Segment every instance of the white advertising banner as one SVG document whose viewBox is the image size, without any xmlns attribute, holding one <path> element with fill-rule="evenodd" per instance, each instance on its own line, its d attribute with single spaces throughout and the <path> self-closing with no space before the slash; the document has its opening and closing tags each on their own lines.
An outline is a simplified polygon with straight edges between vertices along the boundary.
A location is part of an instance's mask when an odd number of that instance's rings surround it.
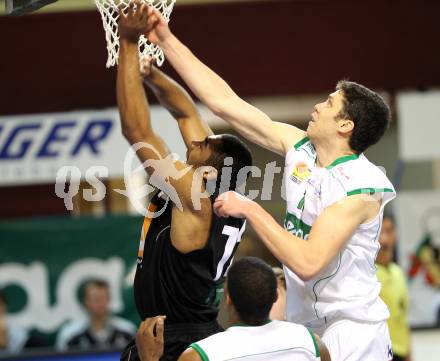
<svg viewBox="0 0 440 361">
<path fill-rule="evenodd" d="M 440 104 L 440 91 L 430 91 L 426 92 L 402 92 L 397 95 L 397 107 L 399 123 L 398 131 L 399 133 L 399 155 L 402 160 L 411 161 L 424 161 L 436 159 L 440 159 L 440 147 L 438 138 L 440 133 L 440 114 L 439 110 Z"/>
<path fill-rule="evenodd" d="M 409 321 L 412 326 L 440 326 L 440 191 L 408 191 L 400 192 L 394 202 L 394 206 L 398 228 L 399 240 L 398 246 L 400 263 L 408 276 L 408 283 L 410 295 L 410 306 Z"/>
<path fill-rule="evenodd" d="M 64 166 L 74 166 L 79 168 L 83 177 L 88 169 L 95 166 L 102 166 L 108 168 L 108 177 L 122 177 L 124 170 L 124 159 L 130 147 L 121 132 L 119 114 L 117 108 L 112 109 L 31 115 L 0 117 L 0 186 L 33 184 L 42 183 L 55 183 L 56 175 L 59 169 Z M 175 120 L 170 116 L 166 110 L 158 106 L 153 106 L 151 110 L 151 116 L 154 129 L 165 141 L 171 151 L 178 154 L 181 159 L 185 159 L 186 149 Z"/>
</svg>

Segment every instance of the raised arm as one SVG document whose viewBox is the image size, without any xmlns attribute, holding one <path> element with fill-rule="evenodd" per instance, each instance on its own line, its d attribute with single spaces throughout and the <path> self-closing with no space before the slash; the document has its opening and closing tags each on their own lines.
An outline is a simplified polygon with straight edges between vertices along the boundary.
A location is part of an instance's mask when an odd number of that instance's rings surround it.
<svg viewBox="0 0 440 361">
<path fill-rule="evenodd" d="M 202 141 L 208 136 L 214 134 L 208 124 L 201 117 L 194 102 L 186 91 L 176 82 L 150 63 L 150 59 L 143 59 L 142 64 L 142 73 L 146 85 L 152 90 L 163 107 L 165 107 L 177 121 L 181 133 L 187 148 L 190 148 L 192 141 Z"/>
<path fill-rule="evenodd" d="M 272 121 L 266 114 L 240 98 L 229 86 L 226 82 L 204 64 L 170 32 L 168 25 L 159 12 L 150 7 L 147 31 L 149 40 L 162 48 L 168 60 L 190 88 L 196 95 L 212 112 L 226 121 L 245 138 L 271 151 L 284 155 L 296 142 L 305 137 L 305 132 L 291 125 Z"/>
<path fill-rule="evenodd" d="M 135 13 L 133 7 L 130 7 L 127 15 L 121 14 L 119 23 L 120 43 L 119 62 L 117 74 L 117 101 L 120 115 L 122 132 L 130 144 L 134 144 L 140 142 L 145 142 L 153 146 L 159 154 L 155 154 L 152 150 L 145 148 L 137 153 L 141 160 L 165 158 L 169 153 L 168 149 L 162 139 L 152 130 L 148 101 L 142 83 L 139 66 L 138 47 L 138 39 L 140 35 L 140 27 L 143 22 L 139 13 Z"/>
<path fill-rule="evenodd" d="M 145 28 L 146 24 L 147 5 L 140 5 L 135 11 L 132 3 L 127 14 L 121 13 L 119 22 L 120 44 L 119 62 L 117 78 L 117 100 L 121 119 L 122 131 L 129 143 L 136 146 L 142 144 L 136 150 L 138 156 L 150 176 L 150 183 L 165 192 L 181 211 L 193 211 L 193 205 L 191 199 L 191 189 L 193 170 L 184 163 L 172 160 L 168 150 L 162 139 L 152 129 L 148 103 L 143 86 L 140 72 L 138 50 L 138 38 Z"/>
</svg>

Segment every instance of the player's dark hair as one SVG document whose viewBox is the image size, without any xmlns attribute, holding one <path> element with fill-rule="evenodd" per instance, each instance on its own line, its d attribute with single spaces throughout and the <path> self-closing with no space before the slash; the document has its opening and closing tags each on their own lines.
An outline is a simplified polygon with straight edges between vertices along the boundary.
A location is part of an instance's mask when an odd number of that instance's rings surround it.
<svg viewBox="0 0 440 361">
<path fill-rule="evenodd" d="M 87 291 L 90 287 L 94 287 L 101 288 L 109 290 L 110 288 L 109 284 L 105 281 L 100 279 L 91 279 L 84 283 L 83 285 L 80 289 L 80 298 L 82 302 L 84 302 Z"/>
<path fill-rule="evenodd" d="M 338 82 L 336 89 L 342 91 L 343 95 L 343 108 L 338 116 L 339 119 L 351 119 L 354 123 L 354 128 L 349 143 L 351 149 L 359 154 L 363 152 L 369 147 L 379 141 L 385 132 L 389 125 L 391 115 L 389 107 L 380 95 L 361 85 L 353 82 L 343 80 Z"/>
<path fill-rule="evenodd" d="M 244 257 L 232 265 L 228 272 L 227 279 L 227 290 L 236 311 L 241 320 L 247 324 L 256 325 L 264 323 L 268 318 L 273 304 L 277 298 L 277 282 L 276 277 L 271 267 L 261 259 L 253 257 Z"/>
<path fill-rule="evenodd" d="M 222 177 L 222 172 L 225 166 L 225 159 L 229 157 L 233 161 L 230 167 L 232 168 L 231 177 L 231 181 L 227 190 L 235 190 L 239 187 L 247 180 L 248 172 L 245 177 L 238 177 L 239 171 L 243 168 L 252 166 L 252 156 L 250 151 L 246 144 L 237 137 L 230 134 L 222 134 L 220 136 L 221 142 L 213 144 L 214 151 L 207 161 L 207 165 L 214 167 L 218 172 L 216 184 L 216 194 L 220 188 L 220 185 Z"/>
</svg>

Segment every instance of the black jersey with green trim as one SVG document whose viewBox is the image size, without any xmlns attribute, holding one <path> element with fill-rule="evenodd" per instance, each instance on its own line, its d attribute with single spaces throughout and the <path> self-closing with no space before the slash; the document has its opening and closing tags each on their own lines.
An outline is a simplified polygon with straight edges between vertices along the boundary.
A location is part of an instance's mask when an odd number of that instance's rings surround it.
<svg viewBox="0 0 440 361">
<path fill-rule="evenodd" d="M 157 210 L 165 209 L 158 217 L 145 220 L 141 238 L 141 247 L 138 257 L 137 269 L 134 284 L 135 301 L 138 312 L 142 319 L 159 315 L 167 315 L 167 324 L 174 323 L 192 323 L 209 322 L 217 319 L 219 302 L 223 293 L 223 286 L 226 273 L 231 263 L 245 228 L 245 220 L 231 217 L 225 218 L 217 217 L 213 212 L 210 233 L 206 246 L 202 249 L 185 254 L 181 253 L 172 245 L 170 236 L 172 212 L 172 204 L 155 194 L 151 203 Z"/>
</svg>

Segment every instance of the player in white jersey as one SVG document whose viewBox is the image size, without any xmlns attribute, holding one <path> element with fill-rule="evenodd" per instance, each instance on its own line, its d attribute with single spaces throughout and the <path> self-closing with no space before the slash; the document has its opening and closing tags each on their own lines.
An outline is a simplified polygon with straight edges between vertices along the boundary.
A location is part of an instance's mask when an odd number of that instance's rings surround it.
<svg viewBox="0 0 440 361">
<path fill-rule="evenodd" d="M 350 99 L 365 95 L 368 109 L 376 102 L 383 105 L 382 124 L 374 124 L 377 118 L 360 115 L 366 125 L 373 126 L 372 134 L 379 128 L 381 132 L 378 138 L 384 133 L 388 119 L 388 109 L 379 96 L 356 83 L 342 82 L 327 101 L 316 106 L 306 136 L 286 151 L 284 182 L 286 187 L 287 211 L 283 229 L 259 205 L 233 193 L 217 201 L 214 206 L 216 213 L 225 216 L 246 217 L 266 245 L 284 265 L 287 288 L 287 320 L 303 324 L 317 332 L 330 350 L 332 358 L 338 360 L 366 360 L 383 361 L 392 359 L 391 343 L 386 323 L 389 313 L 387 308 L 379 297 L 380 285 L 376 278 L 374 262 L 379 249 L 378 239 L 385 205 L 396 196 L 394 188 L 383 172 L 366 158 L 362 152 L 349 151 L 351 139 L 367 143 L 373 141 L 362 132 L 359 137 L 355 132 L 356 126 L 363 123 L 346 119 L 344 114 L 350 107 Z M 344 149 L 342 145 L 345 140 L 348 147 Z M 337 146 L 328 148 L 327 142 Z M 346 134 L 344 127 L 352 128 Z M 341 156 L 327 157 L 333 153 Z"/>
<path fill-rule="evenodd" d="M 218 215 L 246 218 L 266 245 L 285 266 L 287 285 L 288 320 L 313 326 L 322 335 L 334 360 L 372 360 L 383 361 L 393 358 L 385 320 L 389 313 L 378 297 L 380 287 L 375 276 L 374 261 L 379 246 L 377 241 L 384 207 L 395 195 L 394 189 L 384 174 L 366 159 L 363 152 L 381 138 L 389 124 L 390 110 L 380 95 L 356 83 L 342 81 L 326 101 L 316 105 L 306 132 L 287 124 L 274 122 L 265 114 L 237 96 L 223 80 L 193 55 L 171 32 L 166 22 L 157 11 L 150 8 L 146 33 L 149 39 L 163 49 L 168 60 L 191 89 L 214 113 L 226 121 L 247 139 L 286 157 L 286 170 L 285 177 L 288 201 L 288 211 L 285 230 L 256 203 L 229 191 L 218 198 L 214 206 Z"/>
<path fill-rule="evenodd" d="M 226 284 L 226 300 L 229 318 L 234 325 L 226 330 L 194 343 L 179 357 L 178 361 L 222 361 L 239 359 L 245 361 L 258 361 L 262 360 L 285 361 L 295 360 L 300 361 L 330 361 L 330 357 L 327 349 L 317 336 L 301 325 L 283 321 L 271 321 L 268 314 L 277 298 L 277 281 L 273 270 L 262 260 L 252 257 L 246 257 L 233 264 L 228 272 Z M 163 318 L 160 316 L 143 322 L 138 332 L 137 339 L 138 348 L 141 352 L 141 361 L 156 361 L 160 358 L 163 346 Z M 156 336 L 153 330 L 156 325 Z"/>
</svg>

